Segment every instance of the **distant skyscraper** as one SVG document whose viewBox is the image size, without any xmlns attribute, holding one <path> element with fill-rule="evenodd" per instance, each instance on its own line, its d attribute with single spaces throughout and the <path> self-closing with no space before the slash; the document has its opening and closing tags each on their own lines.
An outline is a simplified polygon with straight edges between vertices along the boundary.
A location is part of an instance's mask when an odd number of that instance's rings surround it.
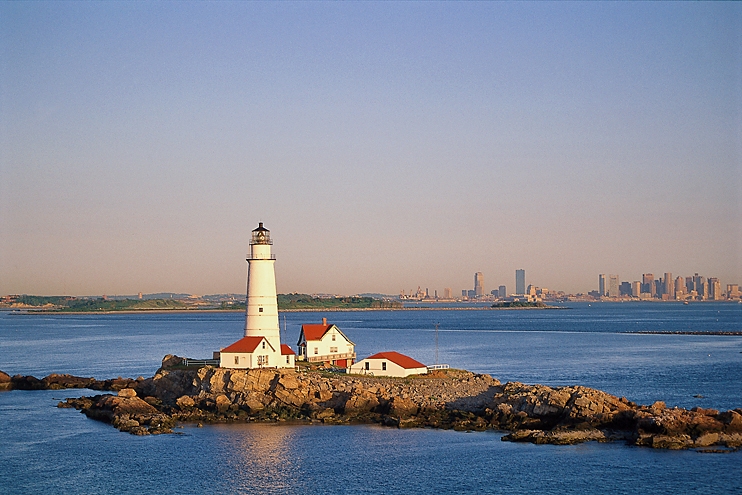
<svg viewBox="0 0 742 495">
<path fill-rule="evenodd" d="M 647 274 L 643 274 L 643 283 L 642 292 L 647 293 L 654 297 L 656 293 L 656 288 L 653 274 L 649 273 Z"/>
<path fill-rule="evenodd" d="M 611 297 L 617 297 L 620 295 L 619 290 L 619 275 L 609 275 L 608 294 Z"/>
<path fill-rule="evenodd" d="M 673 278 L 671 273 L 668 272 L 664 274 L 663 283 L 663 294 L 667 296 L 668 299 L 675 299 L 675 287 Z"/>
<path fill-rule="evenodd" d="M 524 295 L 526 287 L 525 282 L 525 269 L 517 269 L 515 277 L 516 295 Z"/>
<path fill-rule="evenodd" d="M 675 280 L 675 285 L 674 289 L 676 298 L 680 295 L 685 294 L 685 290 L 684 279 L 680 276 L 678 276 Z"/>
<path fill-rule="evenodd" d="M 707 282 L 708 290 L 708 298 L 711 300 L 721 300 L 721 286 L 718 278 L 709 277 Z"/>
<path fill-rule="evenodd" d="M 484 295 L 483 282 L 483 276 L 482 272 L 476 272 L 475 275 L 475 281 L 474 285 L 475 297 L 479 297 Z"/>
<path fill-rule="evenodd" d="M 507 293 L 506 286 L 504 285 L 500 285 L 498 291 L 500 299 L 501 298 L 507 297 Z"/>
<path fill-rule="evenodd" d="M 603 296 L 607 294 L 606 289 L 606 278 L 605 274 L 599 274 L 599 287 L 598 291 L 601 296 Z"/>
<path fill-rule="evenodd" d="M 452 297 L 451 288 L 444 288 L 444 299 L 451 299 Z"/>
<path fill-rule="evenodd" d="M 631 291 L 632 293 L 631 287 L 631 283 L 627 282 L 621 282 L 619 289 L 620 295 L 625 296 L 631 296 Z"/>
<path fill-rule="evenodd" d="M 740 296 L 739 284 L 727 284 L 727 299 L 738 299 Z"/>
<path fill-rule="evenodd" d="M 631 295 L 634 297 L 640 297 L 641 291 L 641 282 L 637 281 L 633 281 L 631 285 Z"/>
<path fill-rule="evenodd" d="M 697 293 L 698 297 L 701 299 L 707 299 L 709 293 L 708 289 L 708 285 L 705 280 L 705 277 L 701 276 L 696 272 L 693 277 L 693 283 L 694 289 Z"/>
</svg>

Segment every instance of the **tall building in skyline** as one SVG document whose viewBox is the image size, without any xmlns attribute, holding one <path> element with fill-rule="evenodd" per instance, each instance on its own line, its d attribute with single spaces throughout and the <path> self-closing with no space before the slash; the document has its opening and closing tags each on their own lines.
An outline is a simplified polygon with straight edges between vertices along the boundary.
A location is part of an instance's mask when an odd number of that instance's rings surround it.
<svg viewBox="0 0 742 495">
<path fill-rule="evenodd" d="M 525 269 L 517 269 L 515 275 L 515 291 L 516 295 L 524 295 L 526 290 L 525 277 Z"/>
<path fill-rule="evenodd" d="M 684 279 L 680 276 L 678 276 L 675 280 L 674 285 L 675 285 L 674 289 L 675 295 L 676 297 L 680 295 L 685 294 L 685 288 Z"/>
<path fill-rule="evenodd" d="M 707 281 L 708 289 L 708 299 L 713 300 L 721 300 L 721 286 L 719 278 L 714 278 L 710 277 Z"/>
<path fill-rule="evenodd" d="M 640 297 L 642 284 L 638 281 L 634 281 L 631 285 L 631 295 L 634 297 Z"/>
<path fill-rule="evenodd" d="M 619 275 L 609 275 L 608 292 L 609 297 L 617 297 L 620 295 L 619 290 Z"/>
<path fill-rule="evenodd" d="M 675 286 L 673 278 L 671 273 L 665 272 L 663 280 L 663 295 L 667 296 L 666 299 L 675 299 Z"/>
<path fill-rule="evenodd" d="M 498 291 L 500 299 L 501 298 L 503 298 L 507 297 L 507 293 L 506 286 L 504 285 L 500 285 Z"/>
<path fill-rule="evenodd" d="M 650 294 L 653 298 L 656 294 L 656 287 L 653 274 L 648 272 L 647 274 L 643 274 L 642 287 L 642 292 Z"/>
<path fill-rule="evenodd" d="M 600 295 L 601 296 L 605 296 L 607 292 L 606 291 L 606 278 L 605 274 L 599 274 L 599 286 L 598 291 Z"/>
<path fill-rule="evenodd" d="M 483 276 L 482 272 L 476 272 L 475 274 L 475 278 L 474 287 L 475 297 L 480 297 L 484 295 L 483 282 Z"/>
<path fill-rule="evenodd" d="M 444 299 L 451 299 L 452 297 L 452 295 L 451 288 L 444 288 Z"/>
</svg>

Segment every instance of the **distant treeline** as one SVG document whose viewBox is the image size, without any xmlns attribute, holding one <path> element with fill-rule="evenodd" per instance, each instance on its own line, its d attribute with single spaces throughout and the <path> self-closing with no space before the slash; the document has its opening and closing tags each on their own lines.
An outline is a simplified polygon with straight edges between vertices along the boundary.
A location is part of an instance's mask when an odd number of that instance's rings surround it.
<svg viewBox="0 0 742 495">
<path fill-rule="evenodd" d="M 53 312 L 101 312 L 124 311 L 179 310 L 190 310 L 217 309 L 239 311 L 245 311 L 245 303 L 224 302 L 217 308 L 210 306 L 206 307 L 179 300 L 167 299 L 152 299 L 148 300 L 132 299 L 77 298 L 70 296 L 43 296 L 24 295 L 13 297 L 11 301 L 7 301 L 8 305 L 21 305 L 37 308 L 42 311 Z M 367 297 L 343 297 L 321 298 L 308 295 L 296 293 L 292 294 L 278 294 L 277 299 L 279 310 L 322 309 L 395 309 L 402 308 L 402 303 L 398 301 L 385 301 Z"/>
<path fill-rule="evenodd" d="M 70 296 L 42 296 L 24 295 L 14 298 L 11 304 L 20 304 L 43 309 L 44 311 L 75 312 L 120 311 L 154 310 L 161 309 L 185 309 L 190 306 L 182 301 L 174 300 L 156 299 L 148 300 L 130 299 L 118 300 L 99 298 L 77 298 Z"/>
<path fill-rule="evenodd" d="M 320 298 L 305 294 L 292 293 L 294 294 L 278 294 L 277 298 L 279 310 L 308 309 L 399 309 L 403 307 L 402 303 L 398 301 L 389 301 L 357 296 L 349 297 L 334 297 L 328 298 L 324 297 Z"/>
</svg>

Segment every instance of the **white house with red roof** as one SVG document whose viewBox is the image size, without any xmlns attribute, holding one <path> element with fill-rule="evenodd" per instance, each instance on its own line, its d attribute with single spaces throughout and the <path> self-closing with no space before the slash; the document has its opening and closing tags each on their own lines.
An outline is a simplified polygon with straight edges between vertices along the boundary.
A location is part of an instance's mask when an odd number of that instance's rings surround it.
<svg viewBox="0 0 742 495">
<path fill-rule="evenodd" d="M 377 376 L 383 376 L 404 377 L 416 374 L 425 374 L 429 371 L 425 365 L 409 357 L 394 351 L 388 351 L 375 354 L 356 363 L 348 367 L 348 373 L 361 374 L 365 374 Z"/>
<path fill-rule="evenodd" d="M 231 345 L 221 350 L 219 354 L 220 360 L 220 367 L 241 369 L 262 368 L 291 367 L 295 367 L 295 354 L 288 345 L 282 344 L 279 350 L 274 349 L 269 340 L 265 337 L 254 337 L 245 337 Z"/>
<path fill-rule="evenodd" d="M 302 325 L 301 331 L 297 345 L 299 350 L 298 359 L 310 362 L 323 362 L 347 368 L 355 362 L 356 356 L 354 349 L 355 344 L 346 337 L 335 324 L 327 324 L 327 319 L 323 317 L 323 323 Z"/>
</svg>

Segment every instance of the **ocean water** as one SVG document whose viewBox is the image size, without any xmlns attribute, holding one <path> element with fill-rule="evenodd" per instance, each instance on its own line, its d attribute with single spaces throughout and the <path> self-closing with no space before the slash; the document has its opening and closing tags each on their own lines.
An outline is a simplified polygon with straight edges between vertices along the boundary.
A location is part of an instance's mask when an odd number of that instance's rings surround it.
<svg viewBox="0 0 742 495">
<path fill-rule="evenodd" d="M 335 493 L 630 493 L 647 491 L 689 493 L 741 493 L 742 452 L 727 454 L 702 454 L 691 451 L 665 451 L 627 446 L 622 443 L 551 446 L 502 442 L 500 432 L 467 433 L 426 429 L 402 430 L 373 426 L 260 425 L 250 424 L 183 426 L 177 435 L 136 437 L 91 420 L 73 409 L 58 409 L 55 404 L 68 397 L 94 394 L 84 390 L 0 392 L 0 493 Z M 641 331 L 742 331 L 742 305 L 723 303 L 680 305 L 669 303 L 602 303 L 549 311 L 494 311 L 462 310 L 281 313 L 282 340 L 295 347 L 301 325 L 329 318 L 355 343 L 359 358 L 384 350 L 397 350 L 428 364 L 441 363 L 491 375 L 501 380 L 552 385 L 586 385 L 645 404 L 663 399 L 670 406 L 730 409 L 742 406 L 742 336 L 626 333 Z M 152 376 L 165 354 L 202 358 L 242 337 L 242 314 L 18 315 L 0 312 L 0 371 L 42 377 L 53 372 L 100 378 Z"/>
</svg>

